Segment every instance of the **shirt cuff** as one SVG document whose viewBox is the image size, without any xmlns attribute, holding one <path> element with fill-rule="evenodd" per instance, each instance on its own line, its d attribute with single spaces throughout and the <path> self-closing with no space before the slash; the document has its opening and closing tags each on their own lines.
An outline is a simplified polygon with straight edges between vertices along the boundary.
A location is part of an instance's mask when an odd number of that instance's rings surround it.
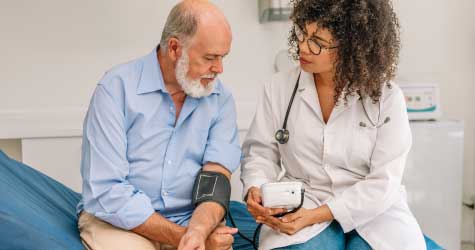
<svg viewBox="0 0 475 250">
<path fill-rule="evenodd" d="M 116 213 L 107 213 L 101 212 L 95 213 L 95 216 L 115 226 L 126 230 L 130 230 L 144 223 L 155 211 L 152 206 L 150 198 L 143 193 L 139 192 L 134 195 L 125 203 L 123 207 L 119 209 Z"/>
<path fill-rule="evenodd" d="M 338 221 L 342 228 L 345 234 L 355 229 L 356 227 L 354 222 L 349 211 L 344 203 L 341 199 L 333 199 L 326 203 L 332 213 L 334 218 Z"/>
<path fill-rule="evenodd" d="M 227 169 L 232 173 L 238 168 L 241 160 L 241 148 L 237 145 L 223 142 L 215 141 L 210 141 L 207 145 L 203 159 L 203 165 L 209 162 L 217 163 L 223 166 Z"/>
</svg>

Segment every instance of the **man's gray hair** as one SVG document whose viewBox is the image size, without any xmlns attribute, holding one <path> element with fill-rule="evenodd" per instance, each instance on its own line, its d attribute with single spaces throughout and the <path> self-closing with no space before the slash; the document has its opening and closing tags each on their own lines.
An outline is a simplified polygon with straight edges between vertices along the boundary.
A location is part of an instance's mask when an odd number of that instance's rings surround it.
<svg viewBox="0 0 475 250">
<path fill-rule="evenodd" d="M 196 13 L 190 8 L 185 7 L 183 2 L 173 7 L 168 17 L 164 28 L 162 34 L 160 42 L 160 49 L 165 52 L 167 49 L 168 42 L 170 38 L 176 38 L 180 40 L 186 48 L 189 44 L 188 43 L 190 39 L 194 36 L 197 30 L 198 24 Z"/>
</svg>

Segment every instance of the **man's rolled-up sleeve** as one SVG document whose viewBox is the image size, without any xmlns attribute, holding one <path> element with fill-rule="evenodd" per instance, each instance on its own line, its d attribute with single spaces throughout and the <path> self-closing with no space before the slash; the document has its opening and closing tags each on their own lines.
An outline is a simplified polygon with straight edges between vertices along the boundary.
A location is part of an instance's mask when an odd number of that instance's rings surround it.
<svg viewBox="0 0 475 250">
<path fill-rule="evenodd" d="M 84 210 L 117 227 L 129 230 L 138 226 L 146 221 L 154 212 L 150 198 L 127 181 L 130 166 L 127 157 L 126 123 L 120 94 L 106 88 L 100 84 L 94 92 L 84 124 L 81 172 L 83 179 L 83 194 Z"/>
<path fill-rule="evenodd" d="M 228 96 L 224 97 L 224 101 L 220 104 L 218 117 L 211 126 L 205 151 L 202 164 L 204 165 L 209 162 L 217 163 L 223 166 L 232 173 L 238 168 L 241 158 L 241 151 L 239 143 L 237 123 L 236 120 L 236 111 L 234 99 L 230 93 Z"/>
</svg>

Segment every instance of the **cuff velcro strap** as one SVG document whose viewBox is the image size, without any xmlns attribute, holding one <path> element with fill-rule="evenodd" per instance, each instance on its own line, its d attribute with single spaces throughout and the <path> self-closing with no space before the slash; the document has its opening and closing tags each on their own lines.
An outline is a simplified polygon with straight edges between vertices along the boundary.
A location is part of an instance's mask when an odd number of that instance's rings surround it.
<svg viewBox="0 0 475 250">
<path fill-rule="evenodd" d="M 225 210 L 225 214 L 228 211 L 231 192 L 231 188 L 230 183 L 227 177 L 223 174 L 215 172 L 207 171 L 201 171 L 197 176 L 194 183 L 193 192 L 192 202 L 195 207 L 199 205 L 200 203 L 209 201 L 219 203 Z"/>
</svg>

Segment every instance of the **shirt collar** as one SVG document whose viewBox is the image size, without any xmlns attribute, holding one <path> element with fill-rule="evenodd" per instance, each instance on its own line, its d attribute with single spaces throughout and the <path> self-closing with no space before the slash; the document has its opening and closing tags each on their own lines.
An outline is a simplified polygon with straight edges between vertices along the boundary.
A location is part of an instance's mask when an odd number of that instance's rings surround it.
<svg viewBox="0 0 475 250">
<path fill-rule="evenodd" d="M 139 83 L 137 89 L 137 94 L 143 94 L 161 90 L 162 92 L 169 93 L 165 86 L 162 72 L 161 71 L 160 64 L 157 57 L 157 53 L 159 49 L 159 46 L 143 58 L 143 64 L 142 71 Z M 215 84 L 213 89 L 212 94 L 220 94 L 220 86 L 219 88 L 220 83 L 219 79 Z"/>
<path fill-rule="evenodd" d="M 158 46 L 157 48 L 143 58 L 143 62 L 142 71 L 139 83 L 137 89 L 137 94 L 141 94 L 148 93 L 160 90 L 164 92 L 168 92 L 165 86 L 159 62 L 157 56 L 157 52 L 159 48 Z"/>
</svg>

